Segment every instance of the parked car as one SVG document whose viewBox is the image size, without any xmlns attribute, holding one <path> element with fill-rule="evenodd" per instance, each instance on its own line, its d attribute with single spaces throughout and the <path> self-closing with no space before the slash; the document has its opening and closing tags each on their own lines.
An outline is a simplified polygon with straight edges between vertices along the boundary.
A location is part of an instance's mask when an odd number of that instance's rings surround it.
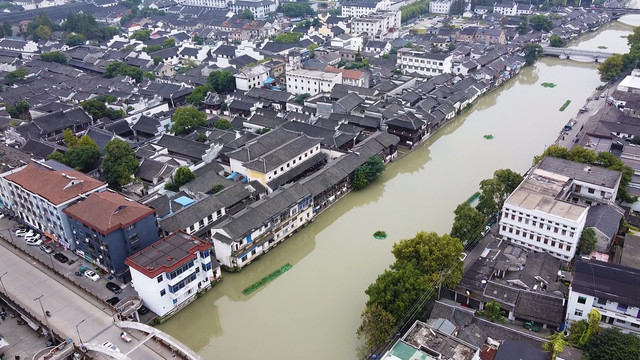
<svg viewBox="0 0 640 360">
<path fill-rule="evenodd" d="M 69 258 L 63 254 L 59 253 L 57 253 L 53 255 L 53 259 L 54 258 L 61 263 L 65 263 L 69 261 Z"/>
<path fill-rule="evenodd" d="M 36 240 L 41 238 L 41 234 L 37 233 L 35 233 L 31 235 L 25 236 L 25 240 L 27 241 L 32 239 L 36 239 Z"/>
<path fill-rule="evenodd" d="M 51 254 L 54 250 L 50 245 L 44 244 L 40 246 L 40 249 L 44 252 L 48 254 Z"/>
<path fill-rule="evenodd" d="M 4 213 L 0 213 L 0 219 L 1 219 L 5 218 L 5 214 Z"/>
<path fill-rule="evenodd" d="M 113 306 L 114 306 L 121 300 L 116 296 L 115 296 L 106 300 L 106 302 Z"/>
<path fill-rule="evenodd" d="M 110 350 L 117 352 L 121 352 L 120 351 L 116 346 L 111 343 L 107 341 L 102 344 L 102 345 Z"/>
<path fill-rule="evenodd" d="M 93 281 L 98 281 L 100 278 L 100 276 L 93 271 L 91 270 L 88 270 L 84 271 L 84 273 L 85 276 Z"/>
<path fill-rule="evenodd" d="M 39 246 L 43 244 L 43 240 L 39 238 L 30 238 L 26 240 L 26 244 L 32 246 Z"/>
<path fill-rule="evenodd" d="M 128 343 L 132 341 L 132 339 L 126 332 L 122 332 L 120 335 L 121 339 Z"/>
<path fill-rule="evenodd" d="M 122 292 L 122 290 L 120 286 L 115 283 L 111 282 L 107 282 L 106 284 L 106 288 L 116 294 L 118 294 Z"/>
<path fill-rule="evenodd" d="M 149 311 L 148 307 L 147 309 L 143 304 L 138 310 L 138 313 L 141 315 L 147 314 Z"/>
<path fill-rule="evenodd" d="M 468 255 L 466 254 L 468 253 L 463 253 L 465 252 L 461 253 L 460 257 L 460 261 L 464 261 Z"/>
<path fill-rule="evenodd" d="M 15 231 L 16 236 L 21 237 L 22 237 L 35 234 L 34 233 L 34 231 L 32 229 L 22 228 Z"/>
<path fill-rule="evenodd" d="M 490 231 L 490 226 L 486 226 L 482 233 L 481 234 L 482 237 L 484 238 Z"/>
</svg>

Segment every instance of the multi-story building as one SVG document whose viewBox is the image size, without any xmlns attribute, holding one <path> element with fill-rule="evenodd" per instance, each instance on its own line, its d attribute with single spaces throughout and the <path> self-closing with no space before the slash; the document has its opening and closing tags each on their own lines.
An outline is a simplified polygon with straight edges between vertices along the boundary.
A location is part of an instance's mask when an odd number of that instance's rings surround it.
<svg viewBox="0 0 640 360">
<path fill-rule="evenodd" d="M 256 180 L 273 191 L 282 185 L 293 180 L 298 176 L 324 162 L 326 158 L 320 148 L 321 139 L 309 137 L 301 133 L 290 131 L 283 128 L 277 128 L 255 139 L 250 141 L 241 148 L 227 154 L 229 158 L 231 171 L 242 174 L 251 180 Z"/>
<path fill-rule="evenodd" d="M 195 300 L 198 293 L 209 290 L 213 282 L 218 281 L 221 276 L 219 264 L 212 256 L 212 245 L 198 238 L 181 231 L 177 231 L 158 241 L 154 244 L 126 259 L 125 264 L 129 266 L 133 285 L 136 291 L 143 300 L 144 305 L 152 311 L 162 317 L 176 312 Z"/>
<path fill-rule="evenodd" d="M 517 13 L 517 3 L 513 1 L 506 1 L 502 2 L 496 2 L 493 8 L 494 13 L 496 13 L 507 16 L 515 16 Z"/>
<path fill-rule="evenodd" d="M 429 4 L 429 12 L 437 14 L 449 14 L 451 10 L 451 7 L 453 3 L 453 0 L 434 0 L 436 1 L 431 1 Z"/>
<path fill-rule="evenodd" d="M 369 84 L 369 78 L 368 73 L 362 71 L 354 70 L 350 70 L 338 68 L 331 66 L 327 66 L 324 71 L 338 73 L 338 72 L 342 74 L 342 84 L 351 86 L 368 88 Z"/>
<path fill-rule="evenodd" d="M 630 332 L 640 336 L 640 299 L 637 295 L 640 288 L 640 270 L 626 266 L 593 260 L 580 259 L 575 263 L 573 279 L 571 284 L 567 307 L 566 321 L 569 325 L 574 321 L 587 320 L 591 309 L 596 309 L 601 313 L 600 325 L 604 327 L 615 327 L 626 333 Z"/>
<path fill-rule="evenodd" d="M 296 95 L 307 93 L 311 95 L 315 95 L 319 93 L 330 93 L 335 85 L 342 83 L 342 74 L 314 70 L 298 69 L 286 72 L 286 80 L 287 92 Z"/>
<path fill-rule="evenodd" d="M 452 55 L 447 53 L 437 53 L 413 50 L 406 48 L 398 50 L 397 64 L 399 69 L 406 73 L 416 73 L 428 76 L 435 76 L 444 73 L 452 73 Z"/>
<path fill-rule="evenodd" d="M 364 16 L 377 11 L 382 10 L 389 10 L 391 5 L 391 1 L 387 0 L 376 1 L 362 0 L 347 0 L 341 5 L 342 13 L 342 17 L 357 17 Z"/>
<path fill-rule="evenodd" d="M 228 4 L 229 0 L 177 0 L 176 2 L 179 4 L 189 6 L 197 6 L 215 8 L 226 8 Z"/>
<path fill-rule="evenodd" d="M 158 239 L 158 228 L 156 223 L 155 210 L 136 202 L 108 189 L 107 191 L 91 193 L 86 199 L 82 199 L 62 210 L 68 217 L 70 227 L 75 245 L 75 253 L 125 282 L 130 280 L 129 268 L 124 263 L 127 257 L 155 243 Z"/>
<path fill-rule="evenodd" d="M 537 251 L 546 251 L 555 257 L 564 261 L 569 261 L 574 257 L 579 239 L 586 222 L 589 206 L 595 203 L 610 203 L 615 199 L 621 176 L 620 172 L 551 157 L 545 157 L 529 173 L 523 181 L 504 203 L 499 225 L 499 233 L 503 238 L 521 246 Z"/>
<path fill-rule="evenodd" d="M 264 253 L 265 253 L 311 221 L 315 214 L 313 210 L 313 197 L 304 186 L 297 183 L 279 190 L 251 205 L 212 228 L 212 237 L 216 256 L 222 265 L 232 268 L 242 268 Z"/>
<path fill-rule="evenodd" d="M 22 167 L 0 175 L 2 206 L 21 220 L 43 233 L 45 237 L 57 242 L 68 249 L 75 249 L 75 243 L 64 209 L 78 200 L 89 195 L 90 193 L 106 189 L 107 184 L 53 161 L 42 162 L 34 162 Z"/>
<path fill-rule="evenodd" d="M 242 12 L 246 10 L 250 10 L 254 16 L 255 19 L 264 19 L 268 17 L 272 13 L 276 11 L 277 5 L 275 1 L 271 0 L 261 0 L 257 1 L 241 0 L 237 0 L 228 4 L 229 9 L 237 14 Z M 201 1 L 199 0 L 191 0 L 194 1 Z"/>
<path fill-rule="evenodd" d="M 352 20 L 351 33 L 358 35 L 363 33 L 367 33 L 371 39 L 380 40 L 389 38 L 392 39 L 400 35 L 398 31 L 401 25 L 401 10 L 385 10 L 383 11 L 378 11 Z"/>
<path fill-rule="evenodd" d="M 248 67 L 241 70 L 241 71 L 234 75 L 236 83 L 236 88 L 239 90 L 247 91 L 255 87 L 262 87 L 267 79 L 268 77 L 269 69 L 262 65 L 255 65 L 257 66 Z"/>
</svg>

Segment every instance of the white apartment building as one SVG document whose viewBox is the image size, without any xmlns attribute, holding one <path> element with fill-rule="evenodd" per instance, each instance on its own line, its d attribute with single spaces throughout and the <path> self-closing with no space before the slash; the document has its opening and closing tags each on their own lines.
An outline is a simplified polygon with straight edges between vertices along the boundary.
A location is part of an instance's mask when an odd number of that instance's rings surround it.
<svg viewBox="0 0 640 360">
<path fill-rule="evenodd" d="M 364 33 L 368 33 L 369 37 L 376 40 L 380 40 L 389 38 L 393 39 L 399 36 L 398 30 L 401 25 L 401 10 L 385 10 L 383 11 L 378 11 L 352 20 L 352 24 L 351 33 L 358 35 Z"/>
<path fill-rule="evenodd" d="M 287 92 L 296 95 L 308 93 L 313 96 L 319 93 L 330 93 L 335 85 L 342 83 L 342 73 L 333 73 L 314 70 L 298 69 L 286 72 L 286 80 Z"/>
<path fill-rule="evenodd" d="M 296 183 L 279 190 L 253 204 L 211 229 L 216 256 L 222 265 L 232 268 L 242 268 L 283 241 L 290 236 L 298 229 L 309 223 L 313 218 L 315 214 L 313 210 L 313 198 L 303 185 Z"/>
<path fill-rule="evenodd" d="M 342 13 L 342 17 L 357 17 L 364 16 L 377 11 L 384 10 L 389 10 L 391 6 L 391 1 L 389 0 L 374 1 L 364 0 L 347 0 L 341 5 Z"/>
<path fill-rule="evenodd" d="M 626 333 L 634 333 L 640 336 L 640 299 L 637 295 L 640 288 L 640 270 L 622 265 L 586 259 L 580 259 L 575 263 L 573 280 L 570 286 L 567 307 L 566 321 L 568 326 L 574 321 L 587 320 L 591 309 L 596 309 L 601 313 L 600 326 L 605 327 L 615 327 Z"/>
<path fill-rule="evenodd" d="M 428 76 L 435 76 L 444 73 L 452 73 L 452 55 L 447 53 L 436 53 L 412 50 L 407 48 L 402 49 L 398 50 L 397 67 L 405 73 L 416 73 Z"/>
<path fill-rule="evenodd" d="M 429 9 L 430 13 L 441 14 L 449 14 L 450 11 L 453 3 L 453 0 L 434 0 L 429 3 Z"/>
<path fill-rule="evenodd" d="M 45 237 L 57 242 L 67 249 L 75 249 L 74 238 L 68 222 L 67 215 L 62 211 L 77 200 L 88 195 L 93 192 L 106 190 L 107 184 L 53 161 L 42 163 L 32 162 L 25 166 L 0 174 L 0 196 L 2 208 L 18 217 L 35 229 L 43 233 Z"/>
<path fill-rule="evenodd" d="M 179 4 L 189 6 L 195 6 L 215 8 L 226 8 L 229 1 L 225 0 L 177 0 L 176 2 Z"/>
<path fill-rule="evenodd" d="M 497 2 L 494 6 L 494 13 L 496 13 L 507 16 L 515 16 L 517 13 L 517 4 L 518 3 L 506 1 L 508 2 Z"/>
<path fill-rule="evenodd" d="M 257 66 L 248 67 L 241 70 L 241 71 L 234 75 L 236 82 L 236 88 L 239 90 L 247 91 L 255 87 L 262 87 L 264 83 L 268 77 L 269 69 L 262 65 L 255 65 Z"/>
<path fill-rule="evenodd" d="M 609 203 L 614 202 L 621 176 L 620 172 L 586 165 L 552 157 L 545 157 L 529 173 L 523 181 L 504 203 L 499 225 L 499 233 L 502 238 L 535 251 L 545 251 L 562 261 L 569 261 L 574 257 L 579 239 L 586 221 L 589 206 L 595 203 Z"/>
<path fill-rule="evenodd" d="M 228 5 L 229 9 L 237 14 L 247 9 L 253 13 L 255 19 L 264 19 L 268 17 L 270 13 L 276 12 L 277 5 L 275 1 L 271 0 L 261 0 L 257 1 L 243 0 L 236 0 Z"/>
<path fill-rule="evenodd" d="M 213 282 L 218 281 L 221 276 L 219 263 L 212 256 L 212 245 L 198 238 L 181 231 L 173 233 L 126 259 L 125 264 L 129 266 L 132 279 L 132 285 L 142 299 L 145 306 L 161 317 L 177 312 L 195 299 L 198 292 L 209 290 Z"/>
</svg>

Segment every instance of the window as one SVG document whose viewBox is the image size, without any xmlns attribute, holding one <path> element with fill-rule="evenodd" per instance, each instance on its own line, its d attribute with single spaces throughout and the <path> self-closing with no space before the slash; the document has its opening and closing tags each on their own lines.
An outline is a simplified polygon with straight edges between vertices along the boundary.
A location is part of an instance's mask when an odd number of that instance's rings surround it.
<svg viewBox="0 0 640 360">
<path fill-rule="evenodd" d="M 607 300 L 603 298 L 598 298 L 597 304 L 598 303 L 600 305 L 605 305 L 607 304 Z"/>
<path fill-rule="evenodd" d="M 159 283 L 163 281 L 163 276 L 161 275 L 160 274 L 157 278 L 157 282 Z"/>
<path fill-rule="evenodd" d="M 164 289 L 163 288 L 160 292 L 160 295 L 161 297 L 165 295 L 166 294 L 166 290 Z"/>
<path fill-rule="evenodd" d="M 581 316 L 583 315 L 583 311 L 578 309 L 576 309 L 574 313 L 575 316 Z"/>
<path fill-rule="evenodd" d="M 626 312 L 628 307 L 626 304 L 618 303 L 617 310 L 618 310 L 622 312 Z"/>
<path fill-rule="evenodd" d="M 616 319 L 615 322 L 618 323 L 622 324 L 626 324 L 626 321 L 620 319 Z"/>
<path fill-rule="evenodd" d="M 594 194 L 595 190 L 596 189 L 590 188 L 588 189 L 588 193 L 593 194 Z"/>
<path fill-rule="evenodd" d="M 585 304 L 586 302 L 586 298 L 581 296 L 579 297 L 578 298 L 577 302 L 581 304 Z"/>
<path fill-rule="evenodd" d="M 133 224 L 129 226 L 125 229 L 129 230 L 133 230 L 135 228 L 135 224 Z"/>
</svg>

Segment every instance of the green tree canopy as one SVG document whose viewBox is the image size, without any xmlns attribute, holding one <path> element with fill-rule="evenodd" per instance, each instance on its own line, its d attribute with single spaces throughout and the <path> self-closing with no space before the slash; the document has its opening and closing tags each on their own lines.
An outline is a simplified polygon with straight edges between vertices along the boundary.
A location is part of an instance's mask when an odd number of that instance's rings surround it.
<svg viewBox="0 0 640 360">
<path fill-rule="evenodd" d="M 291 32 L 288 32 L 280 34 L 274 39 L 275 42 L 280 43 L 289 43 L 298 42 L 303 37 L 303 33 Z M 289 3 L 292 4 L 294 3 Z"/>
<path fill-rule="evenodd" d="M 366 352 L 369 352 L 382 345 L 394 334 L 396 319 L 384 309 L 377 305 L 372 305 L 370 306 L 366 306 L 361 315 L 362 322 L 357 331 L 357 335 L 362 338 L 364 338 Z"/>
<path fill-rule="evenodd" d="M 362 166 L 363 171 L 366 178 L 369 183 L 375 180 L 385 171 L 386 167 L 384 163 L 380 157 L 374 155 L 368 158 L 366 162 Z"/>
<path fill-rule="evenodd" d="M 229 120 L 221 118 L 220 119 L 216 121 L 213 125 L 213 127 L 219 129 L 223 130 L 227 130 L 232 128 L 232 124 Z"/>
<path fill-rule="evenodd" d="M 351 183 L 353 189 L 357 191 L 360 190 L 364 189 L 368 184 L 364 171 L 362 168 L 358 168 L 355 173 Z"/>
<path fill-rule="evenodd" d="M 213 87 L 209 84 L 199 86 L 195 87 L 191 94 L 185 98 L 186 102 L 194 106 L 200 106 L 206 97 L 209 92 L 213 92 Z"/>
<path fill-rule="evenodd" d="M 550 18 L 544 15 L 534 15 L 529 18 L 529 23 L 534 30 L 539 31 L 543 31 L 548 32 L 554 27 Z"/>
<path fill-rule="evenodd" d="M 524 55 L 526 62 L 527 65 L 531 65 L 535 63 L 536 60 L 542 56 L 542 47 L 538 44 L 533 44 L 529 43 L 524 45 L 523 49 Z"/>
<path fill-rule="evenodd" d="M 485 226 L 485 216 L 466 202 L 465 202 L 457 206 L 454 212 L 455 217 L 450 234 L 453 237 L 458 239 L 463 243 L 473 240 L 480 236 Z"/>
<path fill-rule="evenodd" d="M 118 28 L 111 26 L 106 26 L 99 24 L 91 14 L 70 12 L 65 21 L 62 25 L 62 29 L 70 33 L 76 33 L 82 35 L 85 39 L 94 40 L 107 40 L 120 33 Z"/>
<path fill-rule="evenodd" d="M 607 328 L 591 338 L 584 348 L 584 359 L 589 360 L 599 360 L 603 359 L 612 360 L 622 360 L 637 359 L 640 355 L 640 338 L 632 334 L 623 334 L 618 328 Z"/>
<path fill-rule="evenodd" d="M 31 118 L 30 111 L 29 113 L 30 106 L 27 102 L 23 100 L 18 100 L 15 104 L 11 105 L 6 105 L 5 108 L 9 114 L 11 118 L 27 120 Z"/>
<path fill-rule="evenodd" d="M 84 110 L 90 114 L 95 121 L 101 118 L 106 117 L 112 120 L 121 118 L 125 115 L 123 111 L 110 108 L 106 106 L 105 102 L 95 98 L 94 99 L 86 100 L 80 103 Z"/>
<path fill-rule="evenodd" d="M 140 68 L 133 66 L 127 64 L 123 62 L 113 62 L 106 66 L 104 75 L 103 76 L 107 78 L 112 78 L 121 75 L 128 76 L 134 80 L 138 83 L 142 81 L 143 77 L 143 72 Z"/>
<path fill-rule="evenodd" d="M 549 39 L 551 48 L 552 47 L 563 47 L 565 44 L 564 40 L 560 37 L 559 36 L 554 34 L 555 35 L 551 35 Z"/>
<path fill-rule="evenodd" d="M 429 0 L 419 0 L 406 5 L 401 7 L 401 22 L 405 23 L 412 19 L 429 12 Z"/>
<path fill-rule="evenodd" d="M 65 164 L 77 170 L 86 172 L 94 169 L 96 163 L 100 156 L 99 148 L 95 141 L 85 134 L 80 139 L 68 128 L 63 131 L 63 136 L 65 143 L 69 150 L 63 154 L 55 150 L 47 159 L 52 159 Z"/>
<path fill-rule="evenodd" d="M 176 44 L 176 42 L 174 38 L 168 38 L 163 41 L 163 43 L 162 47 L 165 48 L 170 48 L 175 46 Z"/>
<path fill-rule="evenodd" d="M 402 319 L 407 313 L 415 302 L 428 291 L 432 289 L 428 277 L 419 271 L 413 263 L 401 266 L 393 266 L 378 277 L 376 281 L 369 286 L 365 292 L 369 297 L 366 306 L 378 306 L 386 311 L 395 319 Z"/>
<path fill-rule="evenodd" d="M 127 184 L 132 180 L 132 175 L 138 170 L 139 162 L 134 151 L 127 142 L 118 139 L 114 139 L 107 142 L 105 149 L 105 155 L 102 164 L 103 175 L 111 187 L 118 188 Z"/>
<path fill-rule="evenodd" d="M 5 82 L 6 83 L 11 85 L 19 81 L 24 80 L 27 74 L 28 74 L 26 70 L 24 69 L 17 69 L 13 71 L 6 74 L 4 78 Z"/>
<path fill-rule="evenodd" d="M 67 58 L 65 54 L 61 52 L 57 51 L 52 51 L 54 52 L 45 52 L 40 54 L 40 59 L 44 61 L 50 62 L 54 62 L 62 64 L 66 64 L 67 62 Z"/>
<path fill-rule="evenodd" d="M 206 114 L 202 112 L 191 106 L 187 106 L 176 109 L 176 110 L 172 116 L 172 120 L 173 124 L 171 128 L 171 131 L 178 135 L 189 131 L 193 129 L 206 123 Z"/>
<path fill-rule="evenodd" d="M 578 249 L 582 255 L 587 255 L 594 251 L 597 243 L 597 239 L 595 231 L 591 228 L 585 228 L 582 233 L 578 245 Z"/>
<path fill-rule="evenodd" d="M 481 192 L 477 209 L 487 217 L 500 210 L 506 199 L 517 187 L 523 180 L 522 176 L 515 172 L 509 169 L 495 170 L 493 178 L 481 181 L 480 186 L 480 192 Z"/>
<path fill-rule="evenodd" d="M 242 19 L 253 20 L 254 20 L 254 16 L 253 11 L 252 13 L 250 9 L 246 9 L 237 14 L 238 17 Z"/>
<path fill-rule="evenodd" d="M 303 17 L 309 15 L 314 15 L 315 11 L 311 7 L 309 4 L 305 3 L 298 2 L 298 3 L 293 2 L 289 2 L 282 5 L 282 11 L 286 17 L 293 18 L 299 17 Z"/>
<path fill-rule="evenodd" d="M 479 312 L 479 315 L 488 318 L 492 322 L 503 322 L 504 318 L 502 315 L 500 305 L 495 299 L 490 302 L 485 304 L 483 310 Z"/>
<path fill-rule="evenodd" d="M 165 185 L 165 188 L 174 191 L 178 191 L 181 186 L 196 178 L 196 175 L 187 167 L 179 167 L 176 171 L 172 178 L 172 182 Z"/>
<path fill-rule="evenodd" d="M 550 336 L 549 341 L 543 344 L 543 350 L 547 351 L 552 353 L 552 360 L 555 360 L 558 354 L 564 350 L 564 347 L 568 345 L 568 343 L 565 339 L 564 332 L 558 332 Z"/>
<path fill-rule="evenodd" d="M 81 34 L 73 34 L 73 33 L 67 35 L 65 41 L 66 45 L 71 46 L 75 46 L 82 45 L 86 42 L 86 38 Z"/>
<path fill-rule="evenodd" d="M 236 89 L 235 76 L 234 78 L 233 73 L 227 70 L 217 70 L 211 72 L 208 77 L 208 84 L 212 87 L 215 92 L 223 94 L 230 93 Z"/>
<path fill-rule="evenodd" d="M 53 32 L 51 28 L 49 26 L 45 25 L 40 25 L 37 29 L 36 33 L 34 37 L 35 38 L 36 36 L 38 40 L 48 40 L 53 36 Z"/>
<path fill-rule="evenodd" d="M 429 277 L 430 281 L 440 279 L 442 274 L 445 274 L 442 283 L 449 287 L 454 287 L 460 282 L 463 272 L 463 262 L 459 260 L 463 247 L 459 240 L 447 234 L 440 236 L 434 232 L 418 232 L 414 238 L 408 239 L 404 239 L 393 245 L 392 252 L 399 266 L 404 266 L 408 264 L 413 264 L 417 269 L 421 273 Z"/>
<path fill-rule="evenodd" d="M 130 39 L 131 39 L 142 41 L 146 41 L 150 39 L 150 36 L 152 32 L 151 29 L 142 29 L 134 32 L 130 37 Z"/>
<path fill-rule="evenodd" d="M 599 65 L 598 70 L 600 77 L 602 81 L 608 81 L 613 80 L 617 78 L 621 75 L 623 69 L 624 61 L 623 55 L 619 54 L 614 54 L 614 55 L 606 59 L 603 63 Z"/>
</svg>

